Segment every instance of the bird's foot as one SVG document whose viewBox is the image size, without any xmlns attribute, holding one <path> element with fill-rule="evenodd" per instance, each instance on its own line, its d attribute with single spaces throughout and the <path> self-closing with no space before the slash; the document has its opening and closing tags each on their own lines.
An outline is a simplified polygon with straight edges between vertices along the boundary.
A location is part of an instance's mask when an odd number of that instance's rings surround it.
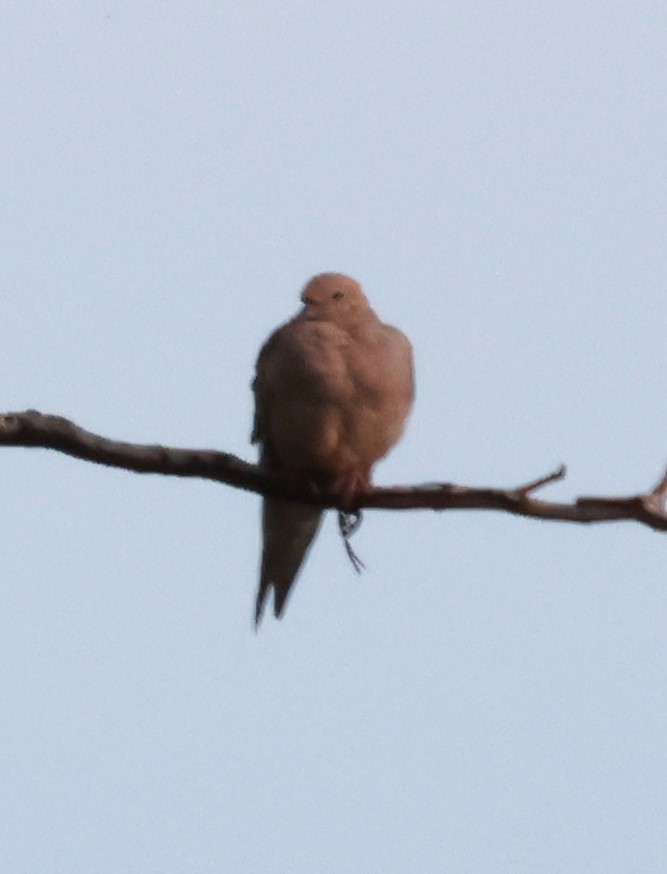
<svg viewBox="0 0 667 874">
<path fill-rule="evenodd" d="M 360 500 L 371 488 L 368 473 L 358 469 L 351 469 L 337 474 L 332 481 L 330 488 L 331 493 L 336 497 L 340 510 L 346 513 L 356 513 L 359 509 Z"/>
</svg>

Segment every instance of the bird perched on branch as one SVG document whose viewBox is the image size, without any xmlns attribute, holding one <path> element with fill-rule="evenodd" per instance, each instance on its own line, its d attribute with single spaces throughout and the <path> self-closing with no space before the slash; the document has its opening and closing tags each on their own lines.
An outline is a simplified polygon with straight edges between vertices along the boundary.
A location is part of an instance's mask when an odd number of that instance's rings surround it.
<svg viewBox="0 0 667 874">
<path fill-rule="evenodd" d="M 371 467 L 390 450 L 401 435 L 414 395 L 412 353 L 409 341 L 398 329 L 382 323 L 369 305 L 357 281 L 339 273 L 325 273 L 312 278 L 301 292 L 301 311 L 271 335 L 260 350 L 254 379 L 255 415 L 252 442 L 260 444 L 260 464 L 270 470 L 287 475 L 297 487 L 309 484 L 337 497 L 340 508 L 353 511 L 356 496 L 370 488 Z M 260 621 L 271 587 L 274 592 L 274 614 L 280 618 L 300 567 L 321 523 L 323 511 L 316 507 L 269 498 L 263 498 L 263 548 L 255 617 L 256 626 Z"/>
</svg>

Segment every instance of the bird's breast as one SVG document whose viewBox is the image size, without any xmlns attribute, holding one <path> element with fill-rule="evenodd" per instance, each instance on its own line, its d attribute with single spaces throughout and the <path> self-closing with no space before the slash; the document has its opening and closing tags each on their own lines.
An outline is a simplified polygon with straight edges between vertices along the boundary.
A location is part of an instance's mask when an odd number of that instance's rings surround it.
<svg viewBox="0 0 667 874">
<path fill-rule="evenodd" d="M 329 474 L 352 468 L 368 469 L 391 448 L 400 436 L 410 405 L 410 388 L 392 378 L 392 361 L 387 358 L 381 342 L 360 342 L 331 326 L 312 324 L 312 330 L 305 330 L 294 351 L 298 358 L 290 372 L 283 375 L 282 391 L 278 392 L 272 415 L 272 445 L 282 465 L 291 469 L 298 458 L 298 467 Z"/>
</svg>

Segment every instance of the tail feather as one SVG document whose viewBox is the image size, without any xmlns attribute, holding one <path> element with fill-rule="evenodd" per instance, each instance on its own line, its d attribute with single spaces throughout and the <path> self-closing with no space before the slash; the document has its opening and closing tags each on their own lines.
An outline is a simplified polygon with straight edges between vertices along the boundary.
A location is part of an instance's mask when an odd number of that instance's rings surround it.
<svg viewBox="0 0 667 874">
<path fill-rule="evenodd" d="M 321 523 L 323 511 L 316 507 L 266 498 L 263 502 L 263 548 L 260 581 L 255 608 L 255 622 L 256 628 L 262 617 L 267 597 L 272 587 L 274 592 L 274 613 L 277 619 L 281 617 L 297 576 Z"/>
</svg>

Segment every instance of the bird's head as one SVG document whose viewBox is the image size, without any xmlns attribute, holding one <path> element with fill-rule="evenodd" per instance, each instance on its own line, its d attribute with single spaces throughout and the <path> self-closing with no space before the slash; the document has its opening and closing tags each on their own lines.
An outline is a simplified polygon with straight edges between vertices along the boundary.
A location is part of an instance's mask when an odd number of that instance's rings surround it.
<svg viewBox="0 0 667 874">
<path fill-rule="evenodd" d="M 337 273 L 323 273 L 312 278 L 306 285 L 301 294 L 301 300 L 304 305 L 303 317 L 309 320 L 329 321 L 343 323 L 353 321 L 360 315 L 368 312 L 369 306 L 358 282 L 348 276 Z"/>
</svg>

